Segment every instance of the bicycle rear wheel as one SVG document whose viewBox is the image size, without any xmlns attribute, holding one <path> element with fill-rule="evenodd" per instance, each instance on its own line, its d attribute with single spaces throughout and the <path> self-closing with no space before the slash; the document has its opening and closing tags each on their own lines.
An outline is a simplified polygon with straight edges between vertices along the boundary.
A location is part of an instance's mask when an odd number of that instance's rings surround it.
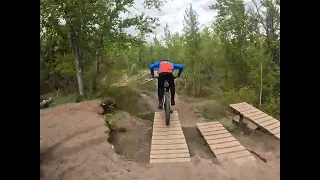
<svg viewBox="0 0 320 180">
<path fill-rule="evenodd" d="M 169 125 L 170 121 L 170 113 L 171 115 L 170 110 L 171 112 L 170 108 L 169 93 L 170 92 L 165 91 L 165 111 L 166 125 Z"/>
</svg>

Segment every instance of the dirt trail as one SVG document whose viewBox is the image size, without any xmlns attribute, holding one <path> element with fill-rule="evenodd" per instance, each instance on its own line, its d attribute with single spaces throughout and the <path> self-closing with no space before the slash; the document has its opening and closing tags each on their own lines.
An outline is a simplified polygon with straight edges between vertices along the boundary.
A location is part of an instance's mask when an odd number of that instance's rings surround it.
<svg viewBox="0 0 320 180">
<path fill-rule="evenodd" d="M 98 106 L 99 101 L 91 101 L 74 104 L 68 104 L 45 110 L 40 110 L 40 134 L 41 138 L 40 147 L 40 160 L 41 178 L 46 180 L 69 179 L 73 180 L 102 179 L 112 179 L 129 180 L 133 179 L 176 180 L 211 179 L 224 180 L 229 179 L 246 180 L 255 179 L 278 180 L 280 176 L 280 170 L 279 166 L 280 158 L 280 153 L 275 142 L 266 146 L 263 142 L 255 143 L 258 138 L 251 142 L 248 138 L 240 138 L 242 143 L 260 150 L 260 153 L 264 153 L 268 160 L 267 164 L 259 160 L 253 168 L 251 164 L 240 166 L 236 165 L 231 162 L 224 164 L 217 165 L 210 162 L 213 157 L 207 150 L 192 148 L 201 145 L 201 141 L 196 134 L 196 129 L 192 128 L 195 122 L 193 115 L 186 104 L 179 100 L 174 110 L 178 110 L 187 140 L 192 140 L 188 144 L 191 154 L 196 156 L 192 157 L 192 161 L 188 163 L 160 164 L 150 165 L 145 160 L 149 155 L 150 142 L 152 127 L 150 121 L 142 120 L 136 117 L 125 115 L 121 116 L 122 125 L 128 127 L 128 131 L 123 135 L 119 135 L 118 140 L 119 146 L 113 146 L 107 142 L 108 138 L 102 117 L 97 113 L 101 110 Z M 150 97 L 151 101 L 157 101 L 155 97 Z M 279 152 L 275 156 L 273 151 Z M 117 153 L 115 151 L 122 150 Z"/>
</svg>

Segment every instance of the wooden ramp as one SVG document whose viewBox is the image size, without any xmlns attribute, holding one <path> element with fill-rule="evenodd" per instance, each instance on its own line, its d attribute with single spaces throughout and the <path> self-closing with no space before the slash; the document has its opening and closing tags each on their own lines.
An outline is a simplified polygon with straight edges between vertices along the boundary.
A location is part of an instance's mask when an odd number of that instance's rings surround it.
<svg viewBox="0 0 320 180">
<path fill-rule="evenodd" d="M 252 154 L 248 151 L 218 122 L 216 121 L 214 122 L 196 123 L 197 126 L 200 132 L 206 141 L 212 151 L 220 162 L 222 160 L 233 159 L 237 161 L 254 160 L 256 159 L 251 155 Z"/>
<path fill-rule="evenodd" d="M 240 119 L 242 119 L 244 117 L 256 125 L 262 128 L 263 128 L 279 139 L 280 139 L 280 121 L 277 120 L 267 114 L 256 108 L 250 105 L 245 102 L 241 102 L 243 103 L 231 104 L 229 106 L 240 115 Z"/>
<path fill-rule="evenodd" d="M 152 140 L 151 144 L 150 159 L 150 163 L 158 163 L 181 162 L 186 162 L 191 161 L 189 152 L 187 144 L 182 129 L 179 119 L 177 111 L 174 111 L 171 115 L 171 120 L 169 126 L 165 125 L 165 116 L 164 112 L 155 112 L 153 127 Z"/>
</svg>

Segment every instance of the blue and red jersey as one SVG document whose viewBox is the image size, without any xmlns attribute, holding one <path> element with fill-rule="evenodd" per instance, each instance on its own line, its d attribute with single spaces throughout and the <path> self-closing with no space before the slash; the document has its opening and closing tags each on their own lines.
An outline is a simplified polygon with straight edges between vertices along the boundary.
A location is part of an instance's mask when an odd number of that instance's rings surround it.
<svg viewBox="0 0 320 180">
<path fill-rule="evenodd" d="M 162 62 L 157 62 L 153 64 L 150 67 L 150 71 L 153 78 L 154 76 L 154 68 L 158 68 L 158 74 L 163 73 L 173 73 L 175 69 L 179 69 L 178 76 L 180 76 L 184 68 L 181 64 L 175 64 L 170 62 L 164 61 L 160 61 Z"/>
</svg>

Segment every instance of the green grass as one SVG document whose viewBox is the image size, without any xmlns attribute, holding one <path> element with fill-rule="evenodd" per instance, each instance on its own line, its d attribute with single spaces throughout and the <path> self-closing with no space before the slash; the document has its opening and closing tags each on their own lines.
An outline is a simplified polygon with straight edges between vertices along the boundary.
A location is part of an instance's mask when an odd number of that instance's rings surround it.
<svg viewBox="0 0 320 180">
<path fill-rule="evenodd" d="M 77 94 L 72 94 L 70 95 L 57 97 L 49 106 L 49 107 L 53 107 L 58 105 L 70 103 L 77 103 L 82 101 L 86 99 L 85 98 Z"/>
<path fill-rule="evenodd" d="M 202 115 L 203 113 L 204 118 L 214 120 L 216 120 L 226 116 L 227 114 L 227 108 L 222 105 L 218 103 L 214 103 L 216 104 L 207 104 L 200 107 L 199 106 L 199 111 Z"/>
</svg>

